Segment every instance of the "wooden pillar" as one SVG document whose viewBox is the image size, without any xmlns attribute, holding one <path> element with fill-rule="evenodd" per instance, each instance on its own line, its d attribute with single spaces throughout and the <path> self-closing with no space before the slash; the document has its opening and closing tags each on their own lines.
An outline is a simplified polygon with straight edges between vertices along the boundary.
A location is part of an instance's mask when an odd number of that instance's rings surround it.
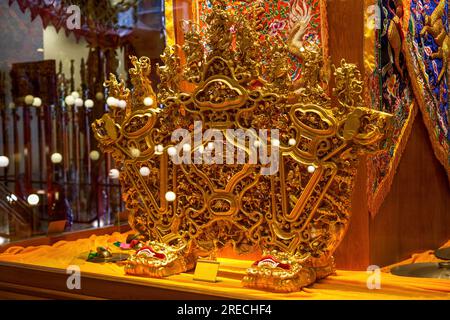
<svg viewBox="0 0 450 320">
<path fill-rule="evenodd" d="M 363 74 L 364 58 L 363 50 L 364 48 L 364 1 L 360 0 L 327 0 L 328 27 L 329 31 L 329 52 L 331 56 L 331 60 L 335 65 L 339 65 L 342 58 L 345 58 L 347 62 L 355 63 Z"/>
<path fill-rule="evenodd" d="M 329 34 L 329 52 L 332 64 L 339 66 L 341 59 L 357 65 L 362 74 L 364 74 L 364 1 L 360 0 L 327 0 L 327 7 Z M 352 198 L 352 216 L 348 232 L 341 244 L 338 248 L 335 255 L 337 267 L 341 269 L 354 270 L 364 270 L 370 265 L 369 218 L 369 213 L 367 203 L 367 180 L 366 159 L 362 158 L 360 163 L 356 179 L 353 197 Z M 330 84 L 334 87 L 334 82 Z"/>
</svg>

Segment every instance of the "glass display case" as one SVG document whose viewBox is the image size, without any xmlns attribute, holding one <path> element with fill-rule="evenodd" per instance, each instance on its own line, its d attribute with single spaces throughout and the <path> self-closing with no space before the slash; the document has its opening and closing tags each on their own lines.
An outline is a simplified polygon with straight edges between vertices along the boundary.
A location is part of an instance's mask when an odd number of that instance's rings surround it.
<svg viewBox="0 0 450 320">
<path fill-rule="evenodd" d="M 0 2 L 0 267 L 0 297 L 12 294 L 43 298 L 176 299 L 232 298 L 237 299 L 353 299 L 361 296 L 371 299 L 449 299 L 447 250 L 450 231 L 448 64 L 448 0 L 272 0 L 268 1 L 224 0 L 56 0 L 52 1 L 12 0 Z M 81 272 L 84 287 L 73 289 L 66 279 L 72 270 Z M 430 278 L 417 281 L 402 277 L 418 275 Z"/>
</svg>

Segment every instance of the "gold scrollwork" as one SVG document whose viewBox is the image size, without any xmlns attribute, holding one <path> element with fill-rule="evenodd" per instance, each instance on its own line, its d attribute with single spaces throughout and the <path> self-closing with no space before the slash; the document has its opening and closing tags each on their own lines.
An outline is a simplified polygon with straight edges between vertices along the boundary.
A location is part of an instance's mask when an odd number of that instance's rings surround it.
<svg viewBox="0 0 450 320">
<path fill-rule="evenodd" d="M 261 42 L 254 21 L 228 13 L 220 4 L 213 7 L 205 36 L 192 24 L 188 29 L 185 47 L 166 48 L 162 57 L 165 65 L 158 68 L 161 81 L 156 97 L 148 80 L 149 60 L 132 58 L 134 67 L 130 72 L 134 89 L 130 94 L 113 76 L 108 84 L 111 95 L 129 101 L 125 114 L 116 113 L 116 108 L 92 125 L 103 151 L 112 152 L 121 173 L 121 181 L 132 227 L 150 240 L 166 246 L 182 243 L 185 250 L 176 250 L 169 263 L 179 259 L 184 261 L 166 272 L 161 271 L 161 264 L 153 259 L 133 258 L 127 272 L 152 276 L 184 271 L 192 267 L 192 255 L 203 253 L 213 256 L 217 248 L 230 242 L 238 253 L 248 252 L 257 247 L 265 250 L 265 257 L 251 268 L 244 281 L 245 286 L 281 291 L 297 290 L 333 272 L 333 253 L 346 231 L 350 217 L 350 201 L 359 154 L 366 152 L 375 152 L 386 146 L 385 141 L 390 129 L 390 115 L 362 107 L 360 73 L 355 66 L 344 61 L 334 69 L 336 103 L 332 102 L 324 88 L 328 82 L 320 50 L 315 46 L 307 44 L 296 50 L 289 49 L 287 44 Z M 267 176 L 260 173 L 261 164 L 174 164 L 166 152 L 174 144 L 170 136 L 175 129 L 182 128 L 193 134 L 195 121 L 203 121 L 205 128 L 216 128 L 226 134 L 226 129 L 278 129 L 280 164 L 277 174 Z M 287 78 L 287 68 L 279 69 L 280 61 L 287 61 L 289 52 L 296 52 L 305 63 L 301 79 L 294 84 Z M 142 152 L 140 157 L 134 158 L 128 153 L 130 142 Z M 139 174 L 141 166 L 151 167 L 151 175 L 144 177 Z M 170 191 L 176 193 L 176 199 L 170 203 L 164 196 Z M 145 97 L 155 98 L 151 107 L 142 106 Z M 249 152 L 247 147 L 235 143 L 236 147 Z M 157 145 L 164 150 L 155 152 Z"/>
</svg>

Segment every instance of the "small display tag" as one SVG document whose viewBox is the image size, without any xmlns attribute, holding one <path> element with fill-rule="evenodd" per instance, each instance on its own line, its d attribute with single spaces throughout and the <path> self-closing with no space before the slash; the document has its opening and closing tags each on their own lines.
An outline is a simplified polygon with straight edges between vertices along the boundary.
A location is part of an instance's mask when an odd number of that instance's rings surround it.
<svg viewBox="0 0 450 320">
<path fill-rule="evenodd" d="M 201 281 L 212 282 L 216 282 L 220 263 L 216 261 L 204 260 L 198 260 L 197 263 L 194 275 L 194 280 Z"/>
</svg>

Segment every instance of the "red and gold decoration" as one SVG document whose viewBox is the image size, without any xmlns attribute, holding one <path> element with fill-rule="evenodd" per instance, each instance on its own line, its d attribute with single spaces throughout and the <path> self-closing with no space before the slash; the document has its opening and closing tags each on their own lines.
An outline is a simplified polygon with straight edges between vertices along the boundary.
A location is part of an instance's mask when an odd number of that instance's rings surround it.
<svg viewBox="0 0 450 320">
<path fill-rule="evenodd" d="M 263 257 L 250 268 L 242 283 L 248 287 L 283 292 L 296 291 L 334 272 L 333 253 L 347 230 L 350 217 L 350 198 L 360 154 L 377 152 L 385 146 L 390 133 L 390 115 L 363 107 L 360 74 L 355 65 L 343 62 L 333 68 L 336 102 L 332 102 L 325 88 L 330 71 L 325 70 L 322 53 L 314 42 L 297 46 L 295 40 L 285 44 L 267 38 L 263 42 L 257 27 L 259 21 L 234 14 L 219 0 L 206 19 L 206 32 L 200 32 L 192 23 L 185 34 L 185 46 L 167 47 L 162 58 L 165 65 L 159 68 L 160 82 L 157 95 L 153 92 L 149 78 L 149 58 L 131 58 L 135 68 L 130 70 L 133 92 L 113 76 L 106 83 L 111 98 L 119 102 L 111 104 L 111 110 L 93 124 L 93 129 L 102 149 L 112 154 L 117 164 L 127 208 L 130 212 L 130 225 L 150 241 L 128 261 L 126 272 L 135 275 L 158 277 L 191 270 L 198 257 L 214 258 L 218 249 L 230 242 L 237 253 L 246 253 L 256 248 L 264 250 Z M 262 164 L 229 165 L 207 164 L 174 164 L 167 153 L 175 145 L 171 140 L 172 131 L 183 128 L 192 133 L 194 121 L 201 121 L 209 128 L 220 130 L 226 137 L 226 129 L 279 129 L 279 168 L 275 175 L 261 175 Z M 294 82 L 290 76 L 289 54 L 297 55 L 304 63 L 301 79 Z M 237 148 L 250 152 L 245 145 L 233 142 Z"/>
<path fill-rule="evenodd" d="M 258 22 L 255 27 L 258 31 L 261 39 L 268 37 L 273 41 L 282 42 L 295 41 L 298 48 L 305 42 L 313 43 L 322 48 L 323 58 L 326 64 L 328 60 L 328 34 L 326 0 L 292 0 L 288 1 L 274 0 L 268 1 L 228 0 L 223 2 L 227 10 L 237 15 L 243 15 Z M 189 19 L 196 25 L 201 33 L 206 23 L 207 16 L 211 13 L 214 1 L 206 0 L 196 0 L 192 1 L 180 0 L 165 0 L 166 30 L 166 41 L 169 46 L 176 44 L 182 44 L 184 40 L 183 33 L 188 25 L 184 22 Z M 300 77 L 302 64 L 298 56 L 291 54 L 289 62 L 291 66 L 291 76 L 295 81 Z"/>
<path fill-rule="evenodd" d="M 40 17 L 45 28 L 49 25 L 53 25 L 57 31 L 64 30 L 67 36 L 72 32 L 77 39 L 84 38 L 88 42 L 91 47 L 112 48 L 116 48 L 121 46 L 129 40 L 125 37 L 130 31 L 118 26 L 118 15 L 131 9 L 137 7 L 138 0 L 120 0 L 116 1 L 104 0 L 48 0 L 44 1 L 26 0 L 7 0 L 10 7 L 15 1 L 23 13 L 29 9 L 32 22 L 35 18 Z M 76 28 L 67 23 L 70 21 L 75 22 L 73 6 L 76 6 L 79 10 L 79 15 L 80 26 Z"/>
</svg>

